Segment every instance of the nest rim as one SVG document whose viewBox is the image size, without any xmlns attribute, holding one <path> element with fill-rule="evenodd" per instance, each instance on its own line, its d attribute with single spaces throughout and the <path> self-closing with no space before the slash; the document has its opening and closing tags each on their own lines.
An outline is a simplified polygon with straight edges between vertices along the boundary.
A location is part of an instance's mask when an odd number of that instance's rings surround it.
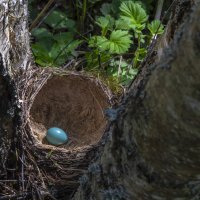
<svg viewBox="0 0 200 200">
<path fill-rule="evenodd" d="M 34 102 L 40 92 L 44 86 L 44 85 L 49 83 L 47 82 L 57 76 L 62 77 L 72 76 L 80 78 L 84 80 L 88 80 L 96 84 L 96 86 L 100 88 L 106 97 L 108 102 L 109 107 L 111 107 L 114 103 L 113 96 L 114 96 L 111 91 L 102 81 L 95 77 L 91 75 L 84 72 L 70 71 L 59 69 L 46 68 L 42 70 L 41 76 L 42 78 L 39 83 L 37 87 L 38 88 L 33 95 L 32 101 L 30 106 L 29 108 L 27 125 L 28 125 L 30 132 L 29 138 L 30 136 L 33 145 L 41 149 L 52 150 L 58 152 L 56 151 L 67 152 L 79 152 L 86 151 L 90 149 L 92 149 L 98 146 L 101 141 L 102 138 L 108 125 L 108 121 L 106 119 L 106 124 L 105 124 L 101 135 L 95 142 L 81 146 L 77 146 L 70 149 L 71 148 L 66 148 L 61 145 L 56 146 L 46 143 L 45 144 L 38 140 L 37 136 L 36 138 L 32 127 L 31 110 L 34 104 Z"/>
</svg>

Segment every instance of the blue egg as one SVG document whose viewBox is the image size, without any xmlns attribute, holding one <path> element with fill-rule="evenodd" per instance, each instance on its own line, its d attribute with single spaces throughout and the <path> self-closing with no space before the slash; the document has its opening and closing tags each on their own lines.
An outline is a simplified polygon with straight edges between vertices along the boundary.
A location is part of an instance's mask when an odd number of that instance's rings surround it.
<svg viewBox="0 0 200 200">
<path fill-rule="evenodd" d="M 53 127 L 49 129 L 48 128 L 46 138 L 50 144 L 55 145 L 60 145 L 65 143 L 66 141 L 67 143 L 68 137 L 66 132 L 61 129 L 56 127 Z"/>
</svg>

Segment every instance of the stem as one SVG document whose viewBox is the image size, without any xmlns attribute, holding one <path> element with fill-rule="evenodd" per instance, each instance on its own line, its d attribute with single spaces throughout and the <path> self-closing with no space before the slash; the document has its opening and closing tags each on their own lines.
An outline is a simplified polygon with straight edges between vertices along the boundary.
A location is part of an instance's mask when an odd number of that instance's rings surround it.
<svg viewBox="0 0 200 200">
<path fill-rule="evenodd" d="M 102 29 L 102 36 L 106 36 L 108 30 L 109 29 L 106 28 Z"/>
<path fill-rule="evenodd" d="M 87 0 L 84 0 L 83 3 L 82 16 L 81 23 L 82 29 L 84 27 L 84 23 L 86 15 L 87 5 Z"/>
<path fill-rule="evenodd" d="M 79 14 L 78 4 L 78 0 L 76 0 L 76 4 L 75 2 L 76 6 L 76 13 L 77 21 L 81 20 L 80 19 Z"/>
<path fill-rule="evenodd" d="M 136 68 L 138 63 L 139 54 L 138 51 L 139 53 L 138 49 L 139 50 L 141 46 L 141 33 L 139 33 L 138 36 L 138 47 L 137 47 L 135 56 L 134 61 L 133 68 Z"/>
<path fill-rule="evenodd" d="M 58 4 L 55 4 L 45 15 L 40 21 L 34 28 L 36 28 L 40 27 L 40 26 L 49 15 L 58 7 Z"/>
<path fill-rule="evenodd" d="M 30 33 L 34 27 L 35 29 L 35 27 L 38 23 L 40 19 L 49 8 L 52 4 L 54 1 L 55 0 L 49 0 L 48 2 L 42 10 L 38 15 L 31 25 L 29 29 Z"/>
<path fill-rule="evenodd" d="M 158 0 L 156 12 L 155 17 L 155 19 L 160 20 L 161 15 L 164 2 L 164 0 Z"/>
<path fill-rule="evenodd" d="M 98 57 L 99 69 L 102 70 L 103 69 L 101 63 L 101 57 L 100 53 L 98 53 Z"/>
<path fill-rule="evenodd" d="M 121 68 L 122 56 L 120 56 L 120 60 L 118 68 L 118 79 L 120 76 L 121 72 Z"/>
</svg>

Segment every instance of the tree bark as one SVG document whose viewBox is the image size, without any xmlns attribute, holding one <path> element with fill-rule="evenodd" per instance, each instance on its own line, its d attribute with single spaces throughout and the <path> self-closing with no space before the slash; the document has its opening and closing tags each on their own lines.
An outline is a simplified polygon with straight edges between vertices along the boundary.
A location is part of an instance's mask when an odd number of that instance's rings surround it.
<svg viewBox="0 0 200 200">
<path fill-rule="evenodd" d="M 1 1 L 0 4 L 0 17 L 1 15 L 0 22 L 0 53 L 2 54 L 3 64 L 4 62 L 4 67 L 6 67 L 6 71 L 10 73 L 10 75 L 14 73 L 13 71 L 19 70 L 17 69 L 19 68 L 26 69 L 30 66 L 31 56 L 29 40 L 28 17 L 28 1 L 26 0 L 22 0 L 24 1 Z"/>
<path fill-rule="evenodd" d="M 20 79 L 24 77 L 21 76 L 25 70 L 29 69 L 31 62 L 31 58 L 29 41 L 27 1 L 1 1 L 0 4 L 0 89 L 0 140 L 0 163 L 1 161 L 0 170 L 0 189 L 1 193 L 0 198 L 7 199 L 15 199 L 22 196 L 19 192 L 23 192 L 25 187 L 24 178 L 24 167 L 23 163 L 24 159 L 24 154 L 22 142 L 22 117 L 23 113 L 22 111 L 20 93 L 18 84 Z M 7 196 L 1 197 L 2 194 L 10 194 Z"/>
</svg>

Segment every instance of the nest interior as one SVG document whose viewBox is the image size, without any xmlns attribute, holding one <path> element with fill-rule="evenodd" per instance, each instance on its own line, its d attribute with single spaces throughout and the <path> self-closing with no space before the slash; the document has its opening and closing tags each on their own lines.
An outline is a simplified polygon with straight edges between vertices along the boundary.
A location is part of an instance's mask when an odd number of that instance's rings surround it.
<svg viewBox="0 0 200 200">
<path fill-rule="evenodd" d="M 69 149 L 77 147 L 81 147 L 97 143 L 100 139 L 105 129 L 107 123 L 103 113 L 103 109 L 110 107 L 109 99 L 103 88 L 94 78 L 90 78 L 80 75 L 62 75 L 64 76 L 55 75 L 48 79 L 46 83 L 35 97 L 30 113 L 31 125 L 32 130 L 37 141 L 45 145 L 49 145 L 45 138 L 46 133 L 49 128 L 54 127 L 58 127 L 62 129 L 68 133 L 69 141 L 60 147 L 64 148 Z"/>
</svg>

